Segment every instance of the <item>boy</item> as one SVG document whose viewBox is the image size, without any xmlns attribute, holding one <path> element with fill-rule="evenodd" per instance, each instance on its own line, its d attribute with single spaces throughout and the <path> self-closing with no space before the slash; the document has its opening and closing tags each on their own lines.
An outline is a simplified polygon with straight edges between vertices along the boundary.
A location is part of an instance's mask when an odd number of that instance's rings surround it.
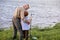
<svg viewBox="0 0 60 40">
<path fill-rule="evenodd" d="M 27 20 L 25 21 L 21 20 L 22 29 L 24 38 L 26 39 L 24 40 L 28 40 L 28 36 L 30 28 L 30 23 L 32 19 L 33 18 L 28 19 L 28 12 L 26 10 L 24 13 L 24 20 Z"/>
</svg>

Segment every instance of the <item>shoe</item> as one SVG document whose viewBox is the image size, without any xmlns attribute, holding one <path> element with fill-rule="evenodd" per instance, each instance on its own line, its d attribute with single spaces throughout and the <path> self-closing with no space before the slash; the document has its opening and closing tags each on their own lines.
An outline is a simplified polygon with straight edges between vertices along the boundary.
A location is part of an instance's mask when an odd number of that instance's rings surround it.
<svg viewBox="0 0 60 40">
<path fill-rule="evenodd" d="M 14 38 L 13 36 L 12 40 L 16 40 L 15 36 Z"/>
</svg>

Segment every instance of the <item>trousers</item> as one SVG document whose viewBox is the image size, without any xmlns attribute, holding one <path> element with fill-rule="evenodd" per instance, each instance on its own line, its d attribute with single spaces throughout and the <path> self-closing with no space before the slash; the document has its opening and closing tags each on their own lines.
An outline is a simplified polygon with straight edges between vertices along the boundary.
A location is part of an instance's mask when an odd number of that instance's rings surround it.
<svg viewBox="0 0 60 40">
<path fill-rule="evenodd" d="M 15 18 L 12 19 L 13 27 L 13 31 L 14 29 L 13 34 L 13 39 L 16 39 L 17 35 L 17 30 L 18 30 L 20 35 L 19 36 L 19 40 L 23 40 L 23 33 L 21 23 L 21 19 L 17 18 L 13 19 Z"/>
</svg>

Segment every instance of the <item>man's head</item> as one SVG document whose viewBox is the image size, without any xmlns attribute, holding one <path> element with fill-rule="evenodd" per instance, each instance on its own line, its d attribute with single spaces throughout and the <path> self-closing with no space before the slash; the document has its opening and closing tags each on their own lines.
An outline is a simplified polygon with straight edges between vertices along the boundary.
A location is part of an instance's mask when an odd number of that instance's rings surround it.
<svg viewBox="0 0 60 40">
<path fill-rule="evenodd" d="M 29 4 L 27 4 L 23 5 L 23 6 L 25 10 L 29 9 Z"/>
</svg>

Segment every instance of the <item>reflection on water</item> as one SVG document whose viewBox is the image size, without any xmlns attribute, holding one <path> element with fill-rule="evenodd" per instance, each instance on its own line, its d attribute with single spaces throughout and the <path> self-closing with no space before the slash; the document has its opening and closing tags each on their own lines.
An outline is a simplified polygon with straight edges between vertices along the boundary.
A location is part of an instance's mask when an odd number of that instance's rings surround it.
<svg viewBox="0 0 60 40">
<path fill-rule="evenodd" d="M 4 0 L 0 1 L 0 28 L 9 27 L 11 25 L 11 21 L 13 14 L 14 11 L 17 6 L 20 6 L 26 3 L 30 4 L 30 9 L 28 10 L 30 15 L 31 13 L 35 15 L 33 15 L 32 25 L 36 26 L 36 25 L 45 27 L 43 26 L 49 26 L 50 24 L 50 26 L 55 24 L 56 22 L 60 22 L 60 18 L 59 20 L 60 16 L 60 10 L 59 5 L 60 7 L 59 2 L 60 4 L 59 0 L 37 0 L 39 1 L 35 0 L 26 0 L 28 1 L 24 0 L 18 0 L 20 1 L 16 0 Z"/>
</svg>

